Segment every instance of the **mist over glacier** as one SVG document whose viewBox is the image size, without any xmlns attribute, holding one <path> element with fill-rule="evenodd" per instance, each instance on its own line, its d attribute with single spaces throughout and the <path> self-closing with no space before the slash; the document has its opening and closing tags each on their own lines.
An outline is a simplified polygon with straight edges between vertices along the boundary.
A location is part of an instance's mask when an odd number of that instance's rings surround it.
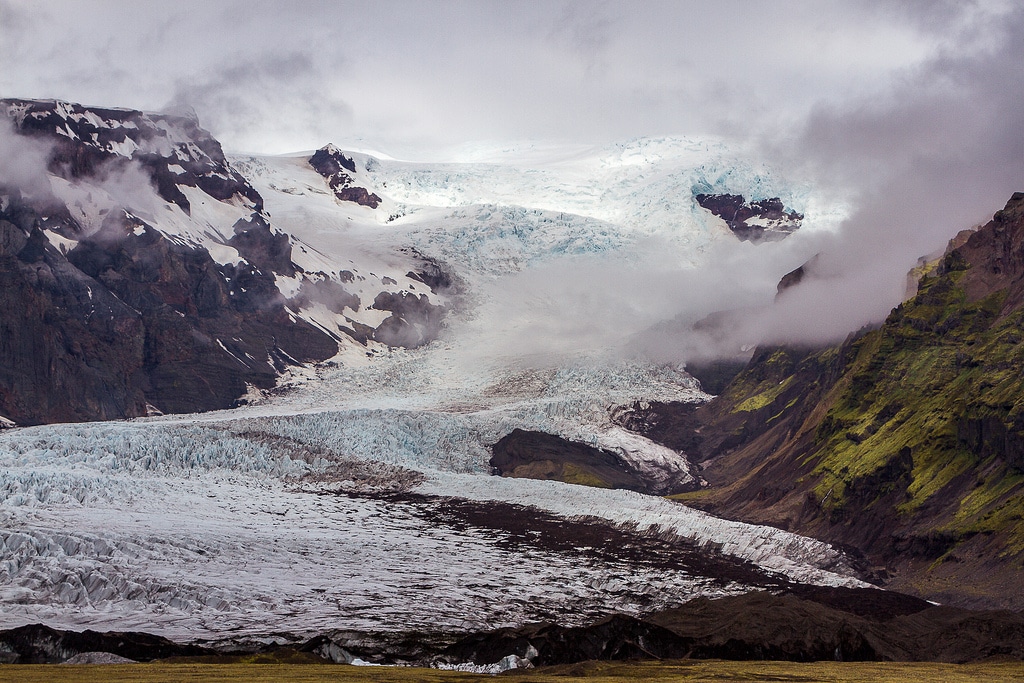
<svg viewBox="0 0 1024 683">
<path fill-rule="evenodd" d="M 640 493 L 490 476 L 489 449 L 514 429 L 536 430 L 617 454 L 640 470 L 700 481 L 686 457 L 621 428 L 616 410 L 651 401 L 694 403 L 710 398 L 685 371 L 687 361 L 747 354 L 759 343 L 829 343 L 881 318 L 903 296 L 906 270 L 961 229 L 986 219 L 1024 177 L 1021 52 L 1024 11 L 1010 3 L 842 3 L 827 17 L 816 2 L 783 2 L 773 31 L 745 3 L 651 3 L 643 13 L 610 3 L 566 2 L 514 12 L 497 3 L 300 4 L 298 9 L 232 2 L 134 6 L 0 0 L 0 57 L 3 94 L 193 112 L 229 148 L 228 165 L 263 196 L 269 228 L 287 235 L 296 265 L 342 285 L 343 295 L 310 297 L 290 315 L 338 336 L 339 354 L 325 363 L 291 364 L 273 391 L 250 390 L 235 409 L 109 424 L 59 425 L 0 431 L 0 605 L 4 627 L 37 621 L 68 627 L 150 630 L 181 638 L 314 632 L 326 628 L 467 630 L 551 620 L 574 623 L 795 582 L 862 587 L 855 564 L 836 547 L 772 528 L 734 523 Z M 181 188 L 188 210 L 163 201 L 134 162 L 102 177 L 71 182 L 45 173 L 47 150 L 0 129 L 0 181 L 55 194 L 90 231 L 101 227 L 100 212 L 123 206 L 171 241 L 206 249 L 219 266 L 244 260 L 225 238 L 237 221 L 254 216 L 252 201 L 216 201 L 194 185 Z M 738 193 L 751 200 L 774 198 L 805 215 L 801 229 L 779 242 L 745 243 L 693 199 L 696 193 Z M 439 338 L 420 348 L 398 348 L 366 337 L 391 314 L 374 303 L 381 297 L 423 296 L 449 310 Z M 381 201 L 377 208 L 340 201 L 301 151 L 331 142 L 352 159 L 358 182 Z M 780 277 L 817 256 L 801 285 L 775 297 Z M 434 291 L 414 271 L 425 263 L 441 268 L 452 284 Z M 303 278 L 279 273 L 274 281 L 283 298 L 301 300 Z M 638 554 L 620 557 L 600 544 L 609 537 Z M 52 232 L 50 246 L 67 251 L 75 241 Z M 511 523 L 524 518 L 539 527 L 525 536 Z"/>
<path fill-rule="evenodd" d="M 611 453 L 651 480 L 697 485 L 698 475 L 683 455 L 624 429 L 615 419 L 616 408 L 651 400 L 690 402 L 707 398 L 678 363 L 658 364 L 623 352 L 611 329 L 627 335 L 664 316 L 673 278 L 704 263 L 719 245 L 737 242 L 724 223 L 691 202 L 694 190 L 780 194 L 812 216 L 813 195 L 712 141 L 663 138 L 632 141 L 546 161 L 503 152 L 503 159 L 439 166 L 353 154 L 356 179 L 381 195 L 378 207 L 339 201 L 305 155 L 282 157 L 235 156 L 213 173 L 243 177 L 263 200 L 262 215 L 287 238 L 304 273 L 329 273 L 345 286 L 345 307 L 294 299 L 290 315 L 322 326 L 378 323 L 388 314 L 375 306 L 382 295 L 418 295 L 432 289 L 408 270 L 430 257 L 456 284 L 430 296 L 451 306 L 446 333 L 429 345 L 408 349 L 338 334 L 338 354 L 326 363 L 293 364 L 275 392 L 252 391 L 238 408 L 192 415 L 170 415 L 112 424 L 54 425 L 13 430 L 0 435 L 1 598 L 7 625 L 36 621 L 67 627 L 136 628 L 184 638 L 281 633 L 309 634 L 336 626 L 372 631 L 433 628 L 453 632 L 551 619 L 578 624 L 615 612 L 631 613 L 791 582 L 861 586 L 851 560 L 831 546 L 766 527 L 732 523 L 648 495 L 490 476 L 490 448 L 515 429 L 540 431 Z M 120 154 L 125 172 L 70 180 L 49 174 L 47 183 L 81 219 L 82 232 L 44 233 L 50 244 L 68 250 L 94 235 L 95 217 L 119 207 L 150 222 L 145 229 L 229 264 L 240 259 L 223 234 L 255 209 L 250 200 L 215 200 L 196 184 L 179 187 L 190 209 L 159 199 L 156 188 L 139 180 L 134 159 Z M 622 294 L 597 283 L 620 276 L 620 290 L 657 253 L 667 291 L 650 312 L 618 310 Z M 58 131 L 91 115 L 79 108 L 57 102 L 43 107 Z M 298 271 L 274 278 L 282 292 L 302 291 Z M 604 334 L 577 328 L 619 317 Z M 585 309 L 579 302 L 593 295 L 607 300 Z M 113 112 L 103 125 L 116 126 L 125 113 Z M 619 547 L 648 548 L 621 558 Z M 16 114 L 35 104 L 14 102 Z M 533 325 L 564 328 L 538 333 Z M 518 522 L 532 529 L 524 540 Z"/>
</svg>

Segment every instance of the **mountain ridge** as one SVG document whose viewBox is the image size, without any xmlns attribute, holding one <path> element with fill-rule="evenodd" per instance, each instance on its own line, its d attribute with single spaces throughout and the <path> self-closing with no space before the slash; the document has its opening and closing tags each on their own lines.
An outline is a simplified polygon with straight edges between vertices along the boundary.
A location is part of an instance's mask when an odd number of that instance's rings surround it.
<svg viewBox="0 0 1024 683">
<path fill-rule="evenodd" d="M 1024 193 L 1016 193 L 991 221 L 964 239 L 955 240 L 942 258 L 920 282 L 916 296 L 897 307 L 880 326 L 854 334 L 843 344 L 823 349 L 760 347 L 744 370 L 711 403 L 697 407 L 639 407 L 624 417 L 628 425 L 667 445 L 682 449 L 701 464 L 711 488 L 679 496 L 680 500 L 729 517 L 771 524 L 855 548 L 875 566 L 876 582 L 953 604 L 1021 608 L 1017 587 L 1024 557 L 1024 460 L 1019 445 L 1024 442 L 1024 359 L 1019 332 L 1024 316 L 1021 293 L 1024 282 Z"/>
</svg>

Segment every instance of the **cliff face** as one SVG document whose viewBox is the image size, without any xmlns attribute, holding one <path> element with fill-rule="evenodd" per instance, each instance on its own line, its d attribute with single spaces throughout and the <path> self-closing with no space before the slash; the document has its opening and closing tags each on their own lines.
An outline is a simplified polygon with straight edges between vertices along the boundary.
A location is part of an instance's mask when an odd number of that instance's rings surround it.
<svg viewBox="0 0 1024 683">
<path fill-rule="evenodd" d="M 950 248 L 932 273 L 922 279 L 916 296 L 895 309 L 878 329 L 862 332 L 838 347 L 813 350 L 762 348 L 715 401 L 695 409 L 662 405 L 634 411 L 625 418 L 632 427 L 702 460 L 709 489 L 683 496 L 686 501 L 728 516 L 772 524 L 857 548 L 874 568 L 877 579 L 893 587 L 960 604 L 1022 607 L 1021 582 L 1024 553 L 1024 288 L 1024 194 L 1018 192 L 995 218 L 959 246 Z"/>
<path fill-rule="evenodd" d="M 49 185 L 0 186 L 0 416 L 19 424 L 125 418 L 153 411 L 186 412 L 229 407 L 251 387 L 270 388 L 285 365 L 326 359 L 338 351 L 334 338 L 288 312 L 274 278 L 295 275 L 288 235 L 273 230 L 263 214 L 261 195 L 227 164 L 219 144 L 192 119 L 145 114 L 136 111 L 87 108 L 60 102 L 4 100 L 0 105 L 18 135 L 46 145 Z M 229 256 L 217 261 L 199 240 L 157 230 L 150 215 L 163 211 L 184 221 L 195 214 L 195 200 L 244 216 L 216 238 Z M 141 178 L 142 188 L 126 189 L 128 182 Z M 209 232 L 218 226 L 196 221 Z"/>
</svg>

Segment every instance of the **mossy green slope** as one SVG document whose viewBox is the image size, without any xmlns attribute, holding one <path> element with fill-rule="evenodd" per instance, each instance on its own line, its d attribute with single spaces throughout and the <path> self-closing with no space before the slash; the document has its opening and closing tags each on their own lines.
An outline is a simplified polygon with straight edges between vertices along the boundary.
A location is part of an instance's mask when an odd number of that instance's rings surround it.
<svg viewBox="0 0 1024 683">
<path fill-rule="evenodd" d="M 949 251 L 939 265 L 921 280 L 917 295 L 894 310 L 879 328 L 857 334 L 841 346 L 822 350 L 762 349 L 725 391 L 696 418 L 702 423 L 701 458 L 714 458 L 704 472 L 715 489 L 688 497 L 691 502 L 728 514 L 787 527 L 857 547 L 901 588 L 959 603 L 1024 607 L 1024 447 L 1024 271 L 1024 195 L 1018 193 L 991 223 L 980 229 L 965 245 Z"/>
</svg>

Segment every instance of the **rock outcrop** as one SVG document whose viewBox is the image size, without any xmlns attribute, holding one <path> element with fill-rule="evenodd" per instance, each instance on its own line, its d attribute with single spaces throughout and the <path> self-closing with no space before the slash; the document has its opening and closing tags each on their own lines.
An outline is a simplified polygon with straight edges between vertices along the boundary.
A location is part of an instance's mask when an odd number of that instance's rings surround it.
<svg viewBox="0 0 1024 683">
<path fill-rule="evenodd" d="M 686 469 L 667 471 L 660 469 L 644 470 L 614 451 L 598 448 L 543 432 L 515 429 L 491 446 L 492 456 L 489 462 L 493 472 L 500 476 L 560 481 L 580 485 L 631 490 L 654 495 L 664 495 L 692 490 L 699 485 Z M 678 456 L 681 462 L 685 462 L 682 456 Z"/>
<path fill-rule="evenodd" d="M 333 145 L 329 144 L 315 152 L 309 160 L 310 166 L 326 179 L 329 186 L 339 201 L 351 202 L 374 209 L 378 208 L 381 202 L 381 197 L 365 188 L 354 184 L 354 176 L 357 172 L 354 160 L 346 155 Z"/>
<path fill-rule="evenodd" d="M 275 283 L 276 277 L 295 275 L 288 236 L 273 229 L 262 212 L 262 197 L 227 163 L 219 144 L 192 119 L 116 109 L 98 109 L 51 101 L 3 100 L 0 105 L 20 135 L 48 146 L 47 168 L 62 196 L 46 188 L 0 187 L 0 414 L 18 424 L 124 418 L 159 412 L 189 412 L 231 407 L 251 386 L 269 389 L 286 366 L 325 359 L 337 353 L 336 339 L 290 313 Z M 236 221 L 233 235 L 217 239 L 234 257 L 215 259 L 204 245 L 187 234 L 167 234 L 143 216 L 176 207 L 187 216 L 195 212 L 189 196 L 213 203 L 221 202 L 250 217 Z"/>
<path fill-rule="evenodd" d="M 728 194 L 698 194 L 694 196 L 698 205 L 724 220 L 732 232 L 742 241 L 760 242 L 781 240 L 799 228 L 804 215 L 792 210 L 787 211 L 779 197 L 747 202 L 742 195 Z"/>
</svg>

